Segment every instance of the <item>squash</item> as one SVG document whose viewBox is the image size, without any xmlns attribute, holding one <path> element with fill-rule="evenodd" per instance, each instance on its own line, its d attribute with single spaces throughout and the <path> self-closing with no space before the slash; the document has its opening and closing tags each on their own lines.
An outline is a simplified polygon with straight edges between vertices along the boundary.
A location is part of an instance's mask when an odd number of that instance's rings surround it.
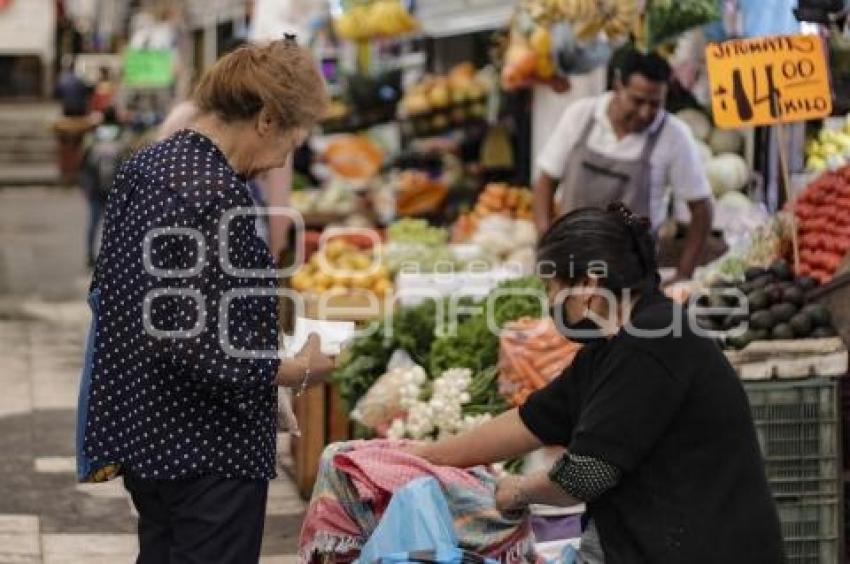
<svg viewBox="0 0 850 564">
<path fill-rule="evenodd" d="M 742 136 L 738 131 L 732 130 L 714 129 L 711 133 L 709 139 L 709 144 L 714 154 L 729 153 L 741 154 L 743 150 L 744 140 Z"/>
<path fill-rule="evenodd" d="M 716 197 L 720 197 L 728 192 L 735 191 L 739 191 L 745 188 L 751 176 L 750 170 L 746 162 L 741 156 L 731 153 L 725 153 L 712 158 L 706 165 L 706 172 L 709 182 Z"/>
<path fill-rule="evenodd" d="M 691 130 L 695 138 L 704 142 L 708 139 L 712 129 L 712 125 L 708 117 L 702 112 L 695 109 L 687 108 L 678 112 L 675 116 L 687 124 Z"/>
</svg>

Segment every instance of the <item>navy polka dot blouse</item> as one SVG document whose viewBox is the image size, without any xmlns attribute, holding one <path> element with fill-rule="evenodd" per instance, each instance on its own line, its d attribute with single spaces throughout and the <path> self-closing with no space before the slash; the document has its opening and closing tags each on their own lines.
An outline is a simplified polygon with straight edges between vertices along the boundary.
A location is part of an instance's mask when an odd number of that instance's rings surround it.
<svg viewBox="0 0 850 564">
<path fill-rule="evenodd" d="M 85 453 L 97 464 L 117 463 L 141 478 L 174 479 L 211 475 L 229 478 L 269 479 L 275 477 L 278 348 L 276 283 L 269 249 L 257 235 L 254 205 L 244 179 L 230 167 L 223 153 L 205 136 L 186 129 L 134 156 L 121 168 L 107 206 L 103 243 L 92 286 L 101 292 L 84 445 Z"/>
</svg>

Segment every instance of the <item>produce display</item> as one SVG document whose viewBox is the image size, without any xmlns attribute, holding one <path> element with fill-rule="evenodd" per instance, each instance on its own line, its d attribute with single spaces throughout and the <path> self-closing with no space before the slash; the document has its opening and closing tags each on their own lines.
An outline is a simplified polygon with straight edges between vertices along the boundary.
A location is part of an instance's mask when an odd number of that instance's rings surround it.
<svg viewBox="0 0 850 564">
<path fill-rule="evenodd" d="M 524 404 L 528 396 L 535 391 L 543 388 L 553 379 L 562 373 L 572 362 L 581 346 L 564 338 L 557 330 L 551 318 L 539 319 L 528 317 L 505 324 L 500 339 L 499 366 L 499 391 L 515 407 Z"/>
<path fill-rule="evenodd" d="M 806 156 L 806 168 L 812 172 L 822 172 L 828 169 L 835 169 L 846 164 L 850 158 L 850 114 L 845 119 L 843 126 L 837 129 L 823 128 L 817 136 L 808 140 L 805 148 Z"/>
<path fill-rule="evenodd" d="M 720 18 L 718 3 L 714 0 L 652 0 L 645 16 L 646 20 L 647 47 L 653 48 L 670 41 L 679 35 L 695 27 L 710 23 Z"/>
<path fill-rule="evenodd" d="M 735 284 L 719 283 L 710 288 L 710 292 L 700 297 L 699 305 L 708 308 L 723 308 L 740 307 L 748 313 L 714 314 L 698 318 L 700 325 L 707 330 L 727 332 L 738 329 L 737 333 L 723 340 L 728 347 L 739 349 L 745 348 L 752 341 L 834 337 L 836 333 L 832 327 L 829 311 L 822 305 L 808 302 L 807 294 L 819 284 L 814 278 L 806 276 L 795 277 L 791 265 L 782 259 L 773 263 L 769 268 L 751 267 L 746 270 L 744 282 Z M 745 323 L 747 327 L 746 331 L 740 331 Z"/>
<path fill-rule="evenodd" d="M 834 172 L 826 172 L 810 183 L 791 206 L 798 220 L 800 255 L 800 275 L 811 276 L 821 283 L 828 282 L 836 272 L 850 249 L 850 164 Z"/>
<path fill-rule="evenodd" d="M 400 109 L 403 117 L 411 117 L 429 113 L 435 110 L 440 110 L 473 102 L 478 103 L 472 106 L 471 112 L 474 116 L 482 118 L 486 116 L 486 99 L 489 85 L 482 75 L 477 74 L 475 67 L 470 63 L 462 63 L 452 69 L 447 76 L 427 76 L 418 83 L 407 89 L 400 103 Z M 460 106 L 454 115 L 460 115 L 461 120 L 469 117 Z"/>
<path fill-rule="evenodd" d="M 481 221 L 492 215 L 500 215 L 514 219 L 532 220 L 532 205 L 533 199 L 531 191 L 526 188 L 514 187 L 499 183 L 492 183 L 487 185 L 480 195 L 472 212 L 461 215 L 455 226 L 455 231 L 453 239 L 457 242 L 461 242 L 469 240 L 477 230 Z"/>
<path fill-rule="evenodd" d="M 364 135 L 338 135 L 330 142 L 322 153 L 321 157 L 334 173 L 346 179 L 354 181 L 362 181 L 372 179 L 379 173 L 384 161 L 384 153 L 374 142 Z"/>
<path fill-rule="evenodd" d="M 385 266 L 377 263 L 377 259 L 371 250 L 364 250 L 358 246 L 342 239 L 335 239 L 330 241 L 311 257 L 308 262 L 291 277 L 292 289 L 309 294 L 318 294 L 330 291 L 344 294 L 355 290 L 371 292 L 380 297 L 392 292 L 393 287 L 389 272 Z"/>
<path fill-rule="evenodd" d="M 341 178 L 334 178 L 327 185 L 320 189 L 294 191 L 290 198 L 290 204 L 295 210 L 304 215 L 317 214 L 345 215 L 354 212 L 356 208 L 356 199 L 353 187 Z"/>
<path fill-rule="evenodd" d="M 724 255 L 709 265 L 698 269 L 698 279 L 704 283 L 710 285 L 717 282 L 726 283 L 742 281 L 747 268 L 754 266 L 766 267 L 779 259 L 789 255 L 792 251 L 791 241 L 792 221 L 787 213 L 779 213 L 763 224 L 755 228 L 743 244 L 731 249 Z"/>
<path fill-rule="evenodd" d="M 400 404 L 405 413 L 393 419 L 386 433 L 389 439 L 407 438 L 417 440 L 432 438 L 437 439 L 463 432 L 489 420 L 495 415 L 505 410 L 507 406 L 495 392 L 496 373 L 493 369 L 474 374 L 469 368 L 448 369 L 430 383 L 412 375 L 406 379 L 400 394 Z"/>
<path fill-rule="evenodd" d="M 435 300 L 426 300 L 414 307 L 401 307 L 395 310 L 390 320 L 376 322 L 373 332 L 356 340 L 344 351 L 340 361 L 340 367 L 332 376 L 342 398 L 350 406 L 354 406 L 386 371 L 390 358 L 396 350 L 404 350 L 416 364 L 422 366 L 429 375 L 439 375 L 452 368 L 468 368 L 476 375 L 494 368 L 498 363 L 499 336 L 488 328 L 487 313 L 483 304 L 475 315 L 466 314 L 457 319 L 457 328 L 451 334 L 436 336 L 438 308 Z M 544 313 L 540 297 L 545 296 L 543 286 L 537 277 L 508 281 L 498 286 L 500 298 L 493 300 L 492 318 L 498 327 L 503 327 L 506 323 L 524 317 L 541 317 Z M 463 299 L 460 304 L 471 307 L 475 303 L 470 299 Z M 517 295 L 501 295 L 513 288 L 518 289 Z M 450 309 L 444 306 L 443 313 Z"/>
<path fill-rule="evenodd" d="M 749 167 L 741 155 L 744 147 L 744 137 L 737 131 L 714 128 L 708 115 L 697 109 L 688 108 L 677 112 L 676 116 L 687 124 L 697 142 L 706 171 L 707 176 L 715 197 L 720 198 L 726 193 L 740 191 L 748 186 L 752 175 Z"/>
<path fill-rule="evenodd" d="M 600 32 L 604 32 L 608 39 L 614 41 L 627 36 L 633 29 L 638 16 L 638 8 L 636 0 L 560 0 L 560 7 L 564 18 L 570 22 L 574 22 L 576 37 L 581 41 L 589 40 L 595 38 Z"/>
<path fill-rule="evenodd" d="M 414 170 L 405 170 L 397 177 L 396 210 L 399 216 L 407 217 L 427 214 L 439 211 L 448 194 L 448 186 L 440 179 L 435 179 L 425 172 Z"/>
<path fill-rule="evenodd" d="M 399 0 L 344 0 L 342 4 L 345 11 L 334 21 L 335 30 L 340 37 L 354 41 L 362 41 L 379 37 L 395 37 L 409 33 L 418 29 L 418 23 Z"/>
<path fill-rule="evenodd" d="M 394 223 L 387 228 L 387 242 L 383 249 L 384 255 L 384 262 L 393 274 L 403 269 L 412 267 L 421 272 L 431 272 L 439 264 L 454 266 L 456 262 L 448 246 L 449 233 L 446 229 L 430 226 L 426 220 L 405 218 Z"/>
</svg>

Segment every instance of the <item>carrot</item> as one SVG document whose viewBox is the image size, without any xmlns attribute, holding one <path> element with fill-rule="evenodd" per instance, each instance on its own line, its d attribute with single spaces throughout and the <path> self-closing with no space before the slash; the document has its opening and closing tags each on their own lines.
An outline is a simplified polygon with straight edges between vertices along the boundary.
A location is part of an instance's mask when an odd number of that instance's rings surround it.
<svg viewBox="0 0 850 564">
<path fill-rule="evenodd" d="M 548 384 L 541 375 L 537 373 L 531 365 L 522 357 L 518 356 L 514 361 L 514 364 L 520 376 L 535 389 L 539 389 L 544 387 Z"/>
<path fill-rule="evenodd" d="M 572 351 L 567 349 L 569 347 L 562 347 L 543 354 L 534 356 L 532 362 L 533 366 L 539 370 L 543 366 L 549 365 L 555 363 L 563 362 Z"/>
</svg>

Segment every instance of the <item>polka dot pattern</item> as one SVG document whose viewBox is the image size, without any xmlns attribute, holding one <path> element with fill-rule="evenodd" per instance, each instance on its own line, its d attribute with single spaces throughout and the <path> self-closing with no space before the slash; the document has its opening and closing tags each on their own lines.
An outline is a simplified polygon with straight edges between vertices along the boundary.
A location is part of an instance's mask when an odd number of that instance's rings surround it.
<svg viewBox="0 0 850 564">
<path fill-rule="evenodd" d="M 567 453 L 555 464 L 549 475 L 550 479 L 575 498 L 585 502 L 591 502 L 616 485 L 620 481 L 621 473 L 618 468 L 600 459 Z"/>
<path fill-rule="evenodd" d="M 273 385 L 280 360 L 266 353 L 277 351 L 277 299 L 257 292 L 276 289 L 272 257 L 256 230 L 256 214 L 238 215 L 221 229 L 223 215 L 237 207 L 254 208 L 245 180 L 231 168 L 222 152 L 207 137 L 186 129 L 132 157 L 121 169 L 108 203 L 101 250 L 92 287 L 100 288 L 102 297 L 96 333 L 91 388 L 84 449 L 94 462 L 119 463 L 144 479 L 174 479 L 211 475 L 227 478 L 271 479 L 275 476 L 277 387 Z M 269 278 L 231 276 L 222 266 L 221 238 L 226 238 L 226 253 L 234 269 L 268 270 Z M 221 313 L 219 309 L 235 291 L 235 296 Z M 228 351 L 225 338 L 235 350 Z"/>
</svg>

